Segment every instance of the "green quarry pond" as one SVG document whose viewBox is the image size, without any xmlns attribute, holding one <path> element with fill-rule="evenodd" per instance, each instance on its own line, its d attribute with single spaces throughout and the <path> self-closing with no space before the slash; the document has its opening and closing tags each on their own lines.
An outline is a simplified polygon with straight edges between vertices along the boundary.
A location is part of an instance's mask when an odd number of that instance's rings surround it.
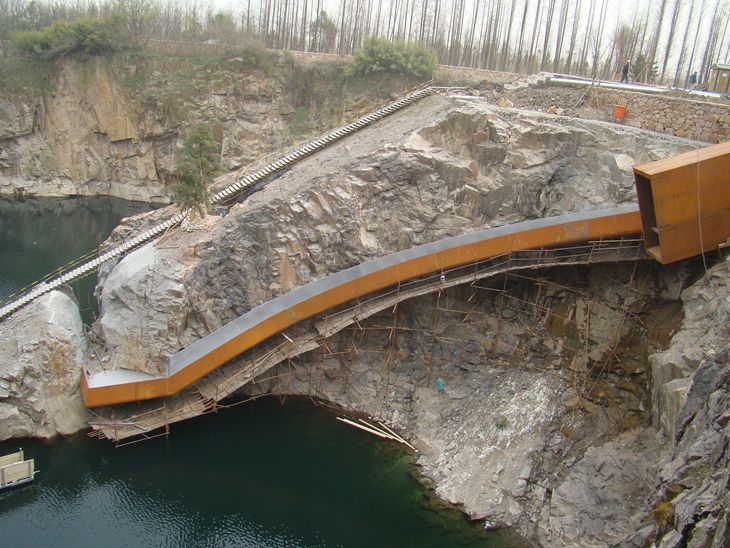
<svg viewBox="0 0 730 548">
<path fill-rule="evenodd" d="M 106 239 L 123 218 L 151 210 L 150 204 L 105 197 L 76 197 L 72 198 L 28 198 L 16 199 L 0 198 L 0 302 L 4 302 L 19 290 L 37 281 L 45 275 L 94 250 Z M 97 276 L 90 276 L 72 283 L 85 321 L 89 320 L 98 311 L 92 295 Z"/>
<path fill-rule="evenodd" d="M 487 532 L 455 510 L 438 505 L 412 474 L 412 457 L 400 447 L 339 423 L 331 413 L 308 402 L 290 400 L 283 406 L 275 399 L 263 399 L 173 426 L 171 436 L 116 449 L 110 444 L 79 435 L 50 442 L 23 442 L 26 454 L 35 458 L 39 474 L 33 484 L 0 495 L 0 528 L 5 546 L 295 546 L 440 546 L 519 546 L 504 533 Z M 4 443 L 2 449 L 9 452 L 19 444 Z"/>
<path fill-rule="evenodd" d="M 439 503 L 415 477 L 414 456 L 409 450 L 337 422 L 333 413 L 306 400 L 289 399 L 284 406 L 274 399 L 263 399 L 172 426 L 171 436 L 121 448 L 80 434 L 50 441 L 22 440 L 0 443 L 0 455 L 23 448 L 40 471 L 34 483 L 0 494 L 0 545 L 5 546 L 389 546 L 479 546 L 502 547 L 523 546 L 520 540 L 508 531 L 488 532 L 456 510 Z M 74 211 L 73 200 L 0 200 L 0 282 L 4 291 L 11 291 L 99 245 L 120 217 L 148 209 L 145 204 L 82 198 Z"/>
</svg>

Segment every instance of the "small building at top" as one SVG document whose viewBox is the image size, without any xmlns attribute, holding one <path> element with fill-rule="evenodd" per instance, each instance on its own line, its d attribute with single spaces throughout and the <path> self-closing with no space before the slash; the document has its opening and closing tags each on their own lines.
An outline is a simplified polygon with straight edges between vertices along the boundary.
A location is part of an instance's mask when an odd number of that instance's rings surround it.
<svg viewBox="0 0 730 548">
<path fill-rule="evenodd" d="M 730 94 L 730 64 L 723 64 L 717 63 L 712 67 L 708 81 L 708 90 L 725 94 Z"/>
</svg>

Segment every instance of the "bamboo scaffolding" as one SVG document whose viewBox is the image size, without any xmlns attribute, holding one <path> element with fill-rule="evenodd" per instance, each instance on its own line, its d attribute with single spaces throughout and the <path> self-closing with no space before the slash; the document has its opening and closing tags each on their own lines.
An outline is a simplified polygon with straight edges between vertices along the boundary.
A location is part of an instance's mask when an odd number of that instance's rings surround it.
<svg viewBox="0 0 730 548">
<path fill-rule="evenodd" d="M 232 405 L 217 404 L 244 384 L 256 380 L 260 374 L 284 361 L 291 365 L 291 359 L 316 349 L 321 351 L 315 388 L 313 364 L 307 368 L 307 381 L 310 388 L 310 398 L 320 394 L 324 377 L 324 360 L 349 358 L 341 374 L 342 381 L 360 398 L 365 398 L 349 381 L 352 359 L 362 353 L 388 353 L 388 371 L 396 359 L 423 357 L 419 353 L 400 351 L 397 346 L 398 332 L 405 333 L 429 332 L 398 324 L 398 302 L 437 292 L 431 332 L 428 383 L 432 378 L 434 344 L 463 346 L 468 339 L 467 329 L 497 319 L 497 328 L 492 339 L 492 350 L 503 348 L 513 352 L 524 351 L 501 340 L 505 312 L 510 309 L 520 312 L 519 308 L 508 307 L 507 302 L 532 306 L 535 319 L 551 313 L 565 322 L 571 321 L 571 313 L 564 317 L 551 312 L 550 307 L 540 304 L 538 296 L 531 302 L 509 294 L 506 287 L 510 280 L 523 280 L 571 290 L 542 276 L 526 276 L 520 272 L 581 264 L 628 261 L 645 258 L 639 240 L 596 242 L 568 248 L 517 252 L 470 264 L 434 275 L 404 282 L 397 287 L 368 296 L 312 322 L 310 332 L 302 336 L 282 335 L 280 342 L 265 343 L 210 374 L 196 384 L 197 395 L 190 392 L 174 396 L 175 408 L 153 408 L 141 414 L 132 412 L 121 422 L 99 416 L 92 425 L 93 435 L 118 440 L 162 427 L 169 433 L 169 424 Z M 473 289 L 468 302 L 484 291 L 498 294 L 494 315 L 476 310 L 475 305 L 462 309 L 441 304 L 441 292 L 466 283 Z M 383 351 L 360 348 L 354 343 L 356 334 L 364 335 L 377 329 L 389 331 L 390 348 Z M 350 330 L 352 343 L 350 350 L 333 352 L 324 340 L 342 330 Z M 439 316 L 443 321 L 460 323 L 464 330 L 463 338 L 438 336 Z M 393 321 L 388 325 L 364 326 L 361 321 L 390 308 Z M 502 289 L 476 284 L 478 280 L 493 278 L 503 275 Z M 544 368 L 528 367 L 561 378 L 566 379 Z M 267 380 L 284 378 L 284 374 L 259 380 L 259 384 Z M 574 353 L 578 351 L 567 342 L 563 348 Z M 385 377 L 384 387 L 391 383 L 390 371 Z M 471 321 L 472 316 L 483 317 L 482 321 Z"/>
<path fill-rule="evenodd" d="M 380 431 L 372 429 L 368 427 L 350 420 L 340 417 L 336 417 L 337 420 L 344 423 L 357 428 L 384 439 L 395 440 L 395 437 Z"/>
</svg>

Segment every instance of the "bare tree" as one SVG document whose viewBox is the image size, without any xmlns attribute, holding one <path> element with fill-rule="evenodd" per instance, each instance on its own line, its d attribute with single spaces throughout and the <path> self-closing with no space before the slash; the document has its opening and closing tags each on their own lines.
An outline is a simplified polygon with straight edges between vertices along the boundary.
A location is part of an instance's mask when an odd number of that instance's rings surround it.
<svg viewBox="0 0 730 548">
<path fill-rule="evenodd" d="M 577 40 L 576 40 L 578 32 L 578 26 L 581 19 L 581 8 L 582 2 L 578 1 L 576 4 L 575 12 L 574 12 L 570 43 L 568 51 L 568 55 L 566 61 L 566 71 L 570 72 L 574 71 L 572 67 L 574 51 Z"/>
<path fill-rule="evenodd" d="M 665 44 L 663 58 L 660 80 L 664 81 L 667 65 L 671 54 L 676 28 L 679 13 L 682 7 L 682 0 L 676 0 L 672 8 L 670 21 Z"/>
<path fill-rule="evenodd" d="M 515 70 L 519 71 L 521 67 L 522 62 L 523 48 L 523 43 L 526 25 L 527 17 L 527 13 L 529 9 L 530 0 L 525 0 L 522 13 L 520 27 L 520 32 L 518 42 L 518 46 L 517 50 L 515 54 L 515 60 L 514 64 Z"/>
<path fill-rule="evenodd" d="M 719 19 L 720 13 L 720 0 L 716 0 L 715 7 L 711 21 L 711 25 L 708 38 L 706 42 L 699 75 L 698 82 L 705 82 L 708 76 L 711 66 L 711 61 L 714 56 L 714 50 L 716 46 L 719 35 L 719 31 L 722 22 Z"/>
<path fill-rule="evenodd" d="M 544 7 L 543 0 L 538 0 L 535 16 L 535 22 L 531 44 L 528 68 L 528 73 L 533 73 L 533 64 L 536 60 L 537 50 L 537 43 L 539 36 L 539 29 L 541 28 L 541 24 Z"/>
<path fill-rule="evenodd" d="M 512 0 L 509 12 L 509 21 L 507 24 L 507 34 L 502 46 L 502 50 L 499 63 L 499 68 L 503 70 L 506 68 L 507 63 L 509 56 L 509 49 L 511 45 L 511 34 L 513 22 L 514 15 L 516 10 L 516 0 Z"/>
<path fill-rule="evenodd" d="M 686 75 L 686 80 L 688 80 L 693 67 L 698 40 L 701 22 L 704 13 L 706 8 L 706 0 L 702 0 L 699 12 L 697 14 L 697 24 L 694 37 L 693 44 L 689 59 L 688 67 Z"/>
<path fill-rule="evenodd" d="M 595 13 L 595 0 L 590 0 L 587 27 L 583 42 L 579 59 L 579 67 L 578 72 L 583 73 L 586 71 L 586 66 L 588 51 L 588 47 L 590 43 L 591 34 Z"/>
</svg>

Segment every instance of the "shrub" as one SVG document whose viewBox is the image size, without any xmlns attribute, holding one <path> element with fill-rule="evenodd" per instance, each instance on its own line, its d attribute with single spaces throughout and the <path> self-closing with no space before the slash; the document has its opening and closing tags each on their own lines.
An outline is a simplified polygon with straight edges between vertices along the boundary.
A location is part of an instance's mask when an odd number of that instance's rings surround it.
<svg viewBox="0 0 730 548">
<path fill-rule="evenodd" d="M 436 66 L 436 56 L 434 51 L 422 45 L 408 44 L 402 41 L 391 43 L 386 38 L 370 37 L 365 40 L 363 48 L 355 52 L 353 63 L 350 68 L 350 75 L 366 75 L 374 73 L 390 73 L 406 75 L 421 78 L 430 78 Z"/>
<path fill-rule="evenodd" d="M 101 54 L 111 53 L 121 48 L 122 42 L 115 19 L 103 20 L 89 18 L 72 21 L 57 20 L 50 25 L 39 31 L 22 31 L 11 34 L 11 43 L 19 52 L 45 58 L 52 58 L 74 53 Z"/>
<path fill-rule="evenodd" d="M 499 430 L 501 430 L 506 429 L 509 423 L 507 417 L 503 415 L 502 415 L 495 419 L 495 427 Z"/>
</svg>

